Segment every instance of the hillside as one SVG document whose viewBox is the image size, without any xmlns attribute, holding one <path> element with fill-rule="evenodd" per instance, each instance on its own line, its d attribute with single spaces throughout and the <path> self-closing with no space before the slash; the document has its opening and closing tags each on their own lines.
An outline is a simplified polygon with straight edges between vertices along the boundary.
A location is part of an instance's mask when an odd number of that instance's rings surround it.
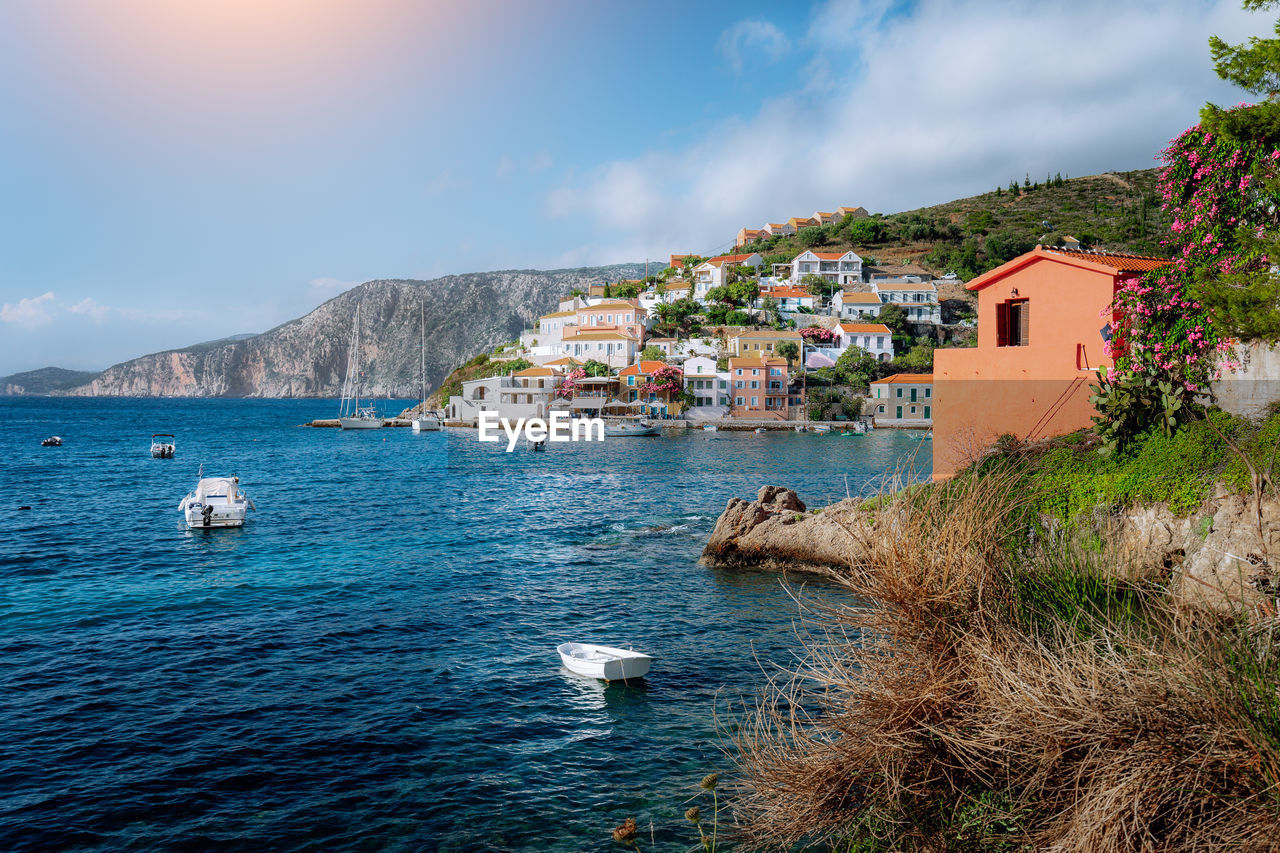
<svg viewBox="0 0 1280 853">
<path fill-rule="evenodd" d="M 915 262 L 939 276 L 953 271 L 964 282 L 1028 250 L 1038 243 L 1053 244 L 1066 234 L 1081 240 L 1086 247 L 1113 251 L 1164 255 L 1160 242 L 1168 233 L 1168 222 L 1156 193 L 1157 168 L 1059 180 L 1055 177 L 1033 189 L 1002 187 L 997 191 L 927 207 L 818 228 L 802 229 L 797 235 L 754 242 L 747 247 L 764 255 L 767 262 L 781 262 L 808 248 L 825 252 L 856 251 L 868 265 L 890 267 Z"/>
<path fill-rule="evenodd" d="M 8 376 L 0 377 L 0 396 L 37 395 L 46 395 L 65 390 L 89 382 L 100 374 L 93 371 L 80 371 L 54 367 L 46 367 L 39 369 L 17 373 Z"/>
<path fill-rule="evenodd" d="M 417 397 L 419 393 L 419 307 L 424 311 L 427 342 L 426 365 L 428 387 L 436 386 L 454 366 L 515 337 L 541 314 L 554 309 L 559 299 L 574 288 L 642 275 L 644 264 L 622 264 L 614 266 L 547 271 L 515 270 L 449 276 L 428 281 L 386 280 L 366 282 L 328 301 L 306 315 L 258 335 L 242 336 L 144 356 L 111 367 L 90 381 L 62 393 L 80 396 L 339 397 L 345 374 L 356 307 L 361 306 L 364 391 L 373 397 Z"/>
</svg>

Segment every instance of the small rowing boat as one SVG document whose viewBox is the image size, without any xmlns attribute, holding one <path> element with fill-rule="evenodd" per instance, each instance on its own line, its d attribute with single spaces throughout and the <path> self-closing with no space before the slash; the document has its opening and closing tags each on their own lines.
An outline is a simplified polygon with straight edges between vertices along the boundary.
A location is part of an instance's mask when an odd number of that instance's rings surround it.
<svg viewBox="0 0 1280 853">
<path fill-rule="evenodd" d="M 649 671 L 653 657 L 631 650 L 585 643 L 566 642 L 558 646 L 557 650 L 565 667 L 577 674 L 610 681 L 641 678 Z"/>
</svg>

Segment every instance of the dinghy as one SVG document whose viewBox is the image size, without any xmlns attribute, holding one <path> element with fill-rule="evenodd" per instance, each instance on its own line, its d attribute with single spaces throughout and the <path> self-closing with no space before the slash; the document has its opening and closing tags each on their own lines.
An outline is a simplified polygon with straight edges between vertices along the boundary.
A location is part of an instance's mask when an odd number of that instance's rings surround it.
<svg viewBox="0 0 1280 853">
<path fill-rule="evenodd" d="M 584 643 L 568 642 L 558 646 L 557 650 L 565 667 L 577 674 L 609 681 L 633 679 L 643 677 L 650 669 L 652 657 L 632 650 Z"/>
</svg>

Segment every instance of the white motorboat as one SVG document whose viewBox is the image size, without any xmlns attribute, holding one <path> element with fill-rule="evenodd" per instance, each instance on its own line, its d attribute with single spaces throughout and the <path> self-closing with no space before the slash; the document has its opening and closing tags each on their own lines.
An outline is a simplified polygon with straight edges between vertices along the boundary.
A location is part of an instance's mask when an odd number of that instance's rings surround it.
<svg viewBox="0 0 1280 853">
<path fill-rule="evenodd" d="M 617 437 L 632 436 L 653 436 L 660 435 L 662 429 L 657 425 L 638 420 L 605 422 L 604 429 L 604 435 Z"/>
<path fill-rule="evenodd" d="M 189 529 L 205 529 L 243 526 L 247 510 L 256 508 L 252 501 L 239 489 L 239 477 L 227 477 L 200 478 L 193 491 L 183 498 L 179 505 Z"/>
<path fill-rule="evenodd" d="M 762 434 L 766 433 L 766 429 L 762 427 L 758 427 L 753 431 L 757 434 Z"/>
<path fill-rule="evenodd" d="M 176 447 L 175 436 L 171 434 L 156 434 L 152 435 L 151 452 L 152 458 L 171 459 L 175 457 Z"/>
<path fill-rule="evenodd" d="M 718 426 L 714 424 L 704 424 L 701 428 L 705 431 L 709 431 L 713 432 L 718 431 Z"/>
<path fill-rule="evenodd" d="M 62 442 L 61 437 L 55 435 L 41 441 L 41 446 L 46 447 L 56 447 L 61 446 Z"/>
<path fill-rule="evenodd" d="M 567 642 L 559 645 L 557 650 L 565 667 L 577 674 L 609 681 L 641 678 L 649 671 L 653 657 L 632 650 L 584 643 Z"/>
<path fill-rule="evenodd" d="M 820 433 L 830 433 L 831 429 L 830 425 L 824 424 L 818 424 L 813 427 L 813 431 Z"/>
<path fill-rule="evenodd" d="M 436 413 L 426 409 L 425 347 L 425 325 L 423 307 L 420 303 L 420 330 L 421 348 L 420 353 L 421 401 L 418 414 L 411 421 L 411 428 L 414 433 L 426 431 L 441 431 L 442 420 Z"/>
<path fill-rule="evenodd" d="M 343 395 L 338 421 L 342 430 L 365 429 L 381 429 L 384 425 L 383 417 L 371 406 L 362 406 L 360 402 L 363 374 L 360 367 L 360 307 L 357 303 L 354 320 L 352 341 L 348 356 L 347 374 L 344 382 Z"/>
</svg>

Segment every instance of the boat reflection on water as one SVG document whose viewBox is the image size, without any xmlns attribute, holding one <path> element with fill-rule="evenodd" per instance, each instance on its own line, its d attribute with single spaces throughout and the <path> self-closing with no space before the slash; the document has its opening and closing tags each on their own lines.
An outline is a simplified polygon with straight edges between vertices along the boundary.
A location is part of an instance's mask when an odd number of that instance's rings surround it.
<svg viewBox="0 0 1280 853">
<path fill-rule="evenodd" d="M 607 711 L 614 718 L 628 709 L 648 702 L 651 685 L 643 678 L 611 682 L 576 674 L 561 665 L 560 674 L 566 686 L 565 694 L 567 707 L 576 711 L 587 712 Z"/>
</svg>

